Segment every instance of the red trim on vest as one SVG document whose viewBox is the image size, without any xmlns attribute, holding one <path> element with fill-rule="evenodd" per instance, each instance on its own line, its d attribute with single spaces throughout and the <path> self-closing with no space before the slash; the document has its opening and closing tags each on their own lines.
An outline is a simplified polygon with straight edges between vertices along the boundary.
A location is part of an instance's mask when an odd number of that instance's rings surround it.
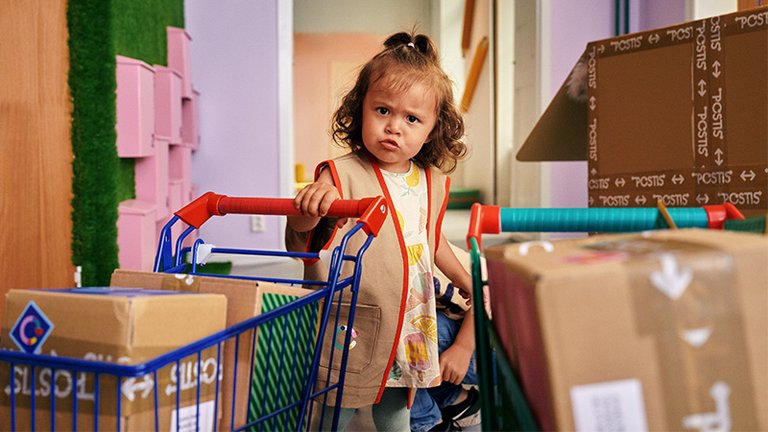
<svg viewBox="0 0 768 432">
<path fill-rule="evenodd" d="M 449 199 L 450 185 L 450 177 L 446 176 L 445 191 L 445 197 L 443 202 L 441 205 L 441 209 L 438 215 L 436 229 L 435 250 L 435 254 L 439 248 L 441 237 L 441 230 L 442 224 L 447 207 Z"/>
<path fill-rule="evenodd" d="M 400 311 L 399 312 L 398 325 L 389 359 L 386 366 L 379 391 L 377 395 L 375 403 L 379 403 L 381 399 L 396 353 L 404 319 L 404 314 L 408 291 L 409 270 L 407 253 L 401 227 L 399 226 L 396 211 L 394 207 L 393 202 L 378 164 L 374 161 L 370 161 L 372 165 L 381 189 L 385 196 L 389 210 L 389 216 L 394 224 L 395 230 L 400 246 L 403 265 L 403 276 Z"/>
<path fill-rule="evenodd" d="M 432 194 L 431 179 L 432 181 L 431 174 L 431 170 L 427 168 L 425 171 L 425 175 L 427 183 L 427 191 L 428 205 L 427 209 L 430 210 L 432 207 L 433 198 Z M 431 225 L 432 212 L 428 210 L 427 219 L 427 240 L 429 240 L 430 232 L 429 228 Z M 436 241 L 439 239 L 436 231 Z M 437 251 L 437 245 L 434 250 Z"/>
<path fill-rule="evenodd" d="M 333 160 L 327 160 L 318 164 L 315 169 L 314 178 L 315 182 L 317 180 L 323 168 L 327 166 L 330 171 L 334 185 L 336 186 L 341 198 L 343 199 L 343 191 L 339 188 L 340 184 L 340 180 L 337 169 Z M 334 226 L 334 230 L 329 239 L 321 249 L 322 250 L 326 250 L 328 249 L 338 230 L 338 226 Z M 307 266 L 314 264 L 320 259 L 318 258 L 304 258 L 303 261 L 304 265 Z M 309 246 L 315 229 L 309 231 L 310 232 L 307 238 L 307 242 L 305 246 L 305 252 L 309 252 Z"/>
</svg>

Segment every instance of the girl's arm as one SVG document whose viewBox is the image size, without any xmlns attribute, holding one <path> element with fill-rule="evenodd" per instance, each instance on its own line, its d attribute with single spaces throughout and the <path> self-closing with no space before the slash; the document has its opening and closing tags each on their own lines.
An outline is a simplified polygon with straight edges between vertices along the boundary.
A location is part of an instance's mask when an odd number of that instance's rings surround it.
<svg viewBox="0 0 768 432">
<path fill-rule="evenodd" d="M 470 275 L 458 259 L 451 248 L 446 238 L 441 233 L 441 238 L 438 249 L 435 254 L 435 264 L 460 292 L 463 297 L 471 301 L 472 281 Z"/>
<path fill-rule="evenodd" d="M 296 208 L 301 211 L 302 216 L 289 216 L 287 219 L 288 226 L 295 231 L 300 232 L 305 232 L 314 228 L 319 222 L 320 218 L 326 215 L 332 203 L 342 197 L 335 186 L 331 175 L 329 169 L 323 169 L 315 182 L 302 189 L 295 197 L 293 203 Z M 346 219 L 340 219 L 338 225 L 342 227 Z"/>
<path fill-rule="evenodd" d="M 453 342 L 440 356 L 439 360 L 441 367 L 442 380 L 456 384 L 460 384 L 467 373 L 471 356 L 475 348 L 474 321 L 472 307 L 466 313 L 459 329 Z M 454 253 L 443 235 L 435 255 L 435 264 L 452 282 L 454 286 L 460 290 L 460 294 L 471 301 L 471 277 Z"/>
<path fill-rule="evenodd" d="M 460 384 L 468 372 L 470 361 L 475 348 L 474 321 L 472 308 L 470 308 L 465 315 L 453 342 L 447 349 L 440 354 L 439 361 L 441 368 L 442 380 L 456 384 Z"/>
</svg>

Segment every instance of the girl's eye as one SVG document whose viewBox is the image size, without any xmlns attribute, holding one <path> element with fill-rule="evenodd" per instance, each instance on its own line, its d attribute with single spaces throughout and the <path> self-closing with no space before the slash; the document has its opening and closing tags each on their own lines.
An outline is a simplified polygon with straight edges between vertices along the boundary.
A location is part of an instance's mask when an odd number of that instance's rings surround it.
<svg viewBox="0 0 768 432">
<path fill-rule="evenodd" d="M 418 118 L 412 115 L 408 115 L 406 118 L 407 122 L 413 124 L 417 123 L 419 120 Z"/>
<path fill-rule="evenodd" d="M 382 115 L 386 115 L 390 112 L 389 111 L 387 108 L 383 107 L 377 107 L 376 110 L 378 114 Z"/>
</svg>

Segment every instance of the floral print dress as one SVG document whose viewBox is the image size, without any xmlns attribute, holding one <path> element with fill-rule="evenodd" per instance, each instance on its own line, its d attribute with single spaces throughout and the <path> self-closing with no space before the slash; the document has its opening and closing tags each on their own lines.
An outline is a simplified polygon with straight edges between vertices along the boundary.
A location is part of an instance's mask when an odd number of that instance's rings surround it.
<svg viewBox="0 0 768 432">
<path fill-rule="evenodd" d="M 438 385 L 441 380 L 437 344 L 437 331 L 436 310 L 431 260 L 427 235 L 428 195 L 425 171 L 412 162 L 408 173 L 393 173 L 381 170 L 396 212 L 397 221 L 402 232 L 407 252 L 409 281 L 408 294 L 402 328 L 395 358 L 387 382 L 387 387 L 427 387 Z"/>
</svg>

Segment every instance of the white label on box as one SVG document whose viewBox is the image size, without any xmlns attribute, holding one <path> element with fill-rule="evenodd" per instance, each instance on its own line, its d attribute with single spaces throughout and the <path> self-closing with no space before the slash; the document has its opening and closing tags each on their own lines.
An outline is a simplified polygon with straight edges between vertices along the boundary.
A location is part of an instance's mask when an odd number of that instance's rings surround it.
<svg viewBox="0 0 768 432">
<path fill-rule="evenodd" d="M 606 431 L 648 431 L 643 400 L 641 383 L 637 380 L 631 379 L 578 386 L 574 386 L 571 390 L 571 402 L 573 410 L 575 427 L 577 431 L 601 432 Z"/>
<path fill-rule="evenodd" d="M 198 406 L 195 405 L 184 407 L 178 410 L 179 418 L 179 426 L 178 431 L 183 432 L 192 432 L 196 431 L 205 432 L 209 432 L 213 431 L 214 419 L 214 401 L 209 401 L 199 403 L 199 428 L 196 427 L 197 423 L 197 410 Z M 176 432 L 177 410 L 171 411 L 171 419 L 170 432 Z"/>
</svg>

